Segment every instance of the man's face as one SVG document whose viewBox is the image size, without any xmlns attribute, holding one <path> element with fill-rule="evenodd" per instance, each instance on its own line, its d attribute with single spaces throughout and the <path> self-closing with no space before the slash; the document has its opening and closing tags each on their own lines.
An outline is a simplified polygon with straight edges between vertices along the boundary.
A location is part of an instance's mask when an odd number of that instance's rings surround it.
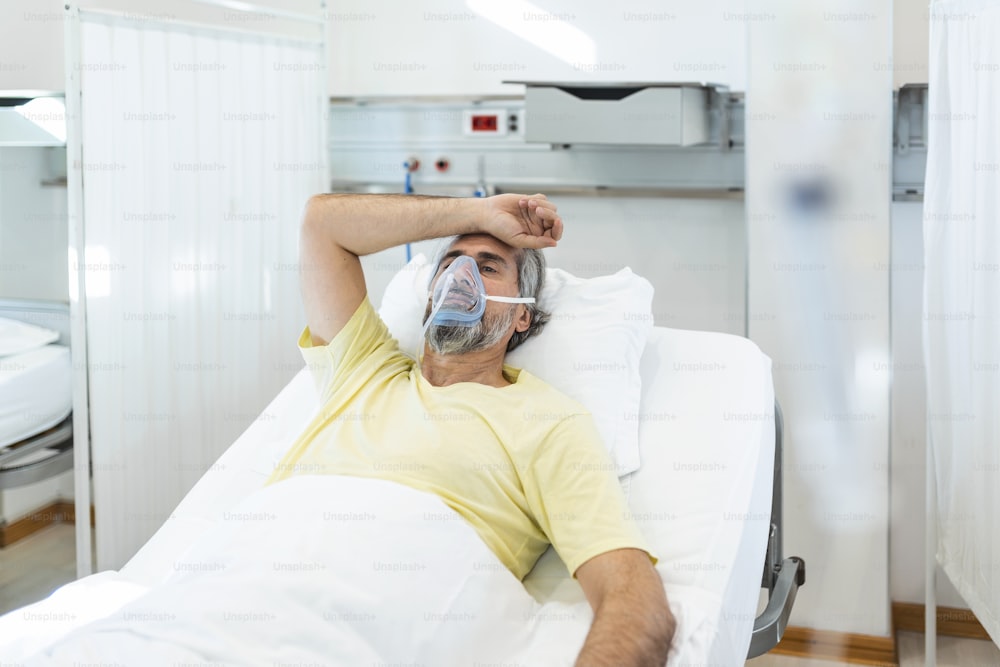
<svg viewBox="0 0 1000 667">
<path fill-rule="evenodd" d="M 427 330 L 426 338 L 432 349 L 439 354 L 461 354 L 492 347 L 502 343 L 504 347 L 522 320 L 529 321 L 524 306 L 487 301 L 485 312 L 481 321 L 472 327 L 432 325 Z M 468 255 L 476 261 L 487 295 L 518 296 L 518 273 L 515 249 L 489 235 L 467 235 L 456 240 L 443 257 L 431 285 L 430 294 L 443 273 L 455 258 L 462 255 Z M 432 305 L 430 297 L 425 310 L 424 323 L 431 314 Z"/>
</svg>

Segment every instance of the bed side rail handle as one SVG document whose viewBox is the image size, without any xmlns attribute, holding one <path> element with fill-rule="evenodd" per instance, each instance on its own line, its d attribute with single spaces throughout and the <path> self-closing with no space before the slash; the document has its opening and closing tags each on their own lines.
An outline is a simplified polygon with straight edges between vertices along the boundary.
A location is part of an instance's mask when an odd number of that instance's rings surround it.
<svg viewBox="0 0 1000 667">
<path fill-rule="evenodd" d="M 72 414 L 58 425 L 42 433 L 22 441 L 9 448 L 0 451 L 0 490 L 31 484 L 72 469 L 74 460 L 72 419 Z M 19 463 L 30 455 L 45 449 L 57 450 L 59 454 L 31 463 Z"/>
<path fill-rule="evenodd" d="M 773 589 L 770 593 L 768 604 L 755 621 L 748 653 L 748 659 L 762 655 L 775 646 L 781 639 L 787 626 L 798 588 L 805 583 L 805 562 L 797 557 L 790 557 L 783 560 Z"/>
<path fill-rule="evenodd" d="M 53 448 L 67 443 L 72 444 L 72 416 L 70 415 L 56 426 L 20 442 L 8 448 L 0 449 L 0 467 L 5 467 L 13 465 L 17 465 L 17 461 L 39 450 Z"/>
<path fill-rule="evenodd" d="M 17 466 L 8 467 L 0 470 L 0 489 L 6 489 L 34 483 L 64 472 L 71 470 L 74 464 L 74 451 L 72 447 L 64 447 L 55 455 L 42 460 Z"/>
</svg>

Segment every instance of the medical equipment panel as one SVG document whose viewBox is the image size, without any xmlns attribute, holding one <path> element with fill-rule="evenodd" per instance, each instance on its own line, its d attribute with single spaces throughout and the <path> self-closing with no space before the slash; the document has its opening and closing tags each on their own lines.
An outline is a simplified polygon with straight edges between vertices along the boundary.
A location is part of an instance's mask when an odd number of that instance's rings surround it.
<svg viewBox="0 0 1000 667">
<path fill-rule="evenodd" d="M 711 142 L 710 123 L 711 94 L 724 87 L 692 84 L 642 83 L 538 82 L 523 81 L 526 86 L 526 140 L 530 142 L 636 145 L 689 146 Z"/>
</svg>

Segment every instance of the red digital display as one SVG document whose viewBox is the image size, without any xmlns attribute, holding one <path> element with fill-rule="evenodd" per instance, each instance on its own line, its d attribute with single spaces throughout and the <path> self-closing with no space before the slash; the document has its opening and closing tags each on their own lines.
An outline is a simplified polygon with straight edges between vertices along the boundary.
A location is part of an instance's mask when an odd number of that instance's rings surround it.
<svg viewBox="0 0 1000 667">
<path fill-rule="evenodd" d="M 471 118 L 471 128 L 473 132 L 498 132 L 498 119 L 497 115 L 473 115 Z"/>
</svg>

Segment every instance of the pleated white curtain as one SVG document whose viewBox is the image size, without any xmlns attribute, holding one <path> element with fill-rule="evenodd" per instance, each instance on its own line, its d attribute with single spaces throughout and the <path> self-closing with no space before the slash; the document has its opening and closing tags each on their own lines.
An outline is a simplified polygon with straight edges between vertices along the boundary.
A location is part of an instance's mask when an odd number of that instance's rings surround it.
<svg viewBox="0 0 1000 667">
<path fill-rule="evenodd" d="M 928 436 L 937 488 L 937 561 L 996 643 L 1000 644 L 1000 41 L 1000 4 L 981 0 L 951 0 L 931 3 L 929 102 L 929 146 L 924 209 L 925 281 L 924 330 L 928 396 Z"/>
<path fill-rule="evenodd" d="M 202 474 L 254 419 L 302 365 L 294 343 L 303 321 L 296 274 L 298 223 L 306 198 L 325 189 L 323 58 L 322 44 L 206 27 L 129 20 L 80 10 L 84 236 L 91 445 L 97 569 L 121 567 L 153 533 Z"/>
</svg>

